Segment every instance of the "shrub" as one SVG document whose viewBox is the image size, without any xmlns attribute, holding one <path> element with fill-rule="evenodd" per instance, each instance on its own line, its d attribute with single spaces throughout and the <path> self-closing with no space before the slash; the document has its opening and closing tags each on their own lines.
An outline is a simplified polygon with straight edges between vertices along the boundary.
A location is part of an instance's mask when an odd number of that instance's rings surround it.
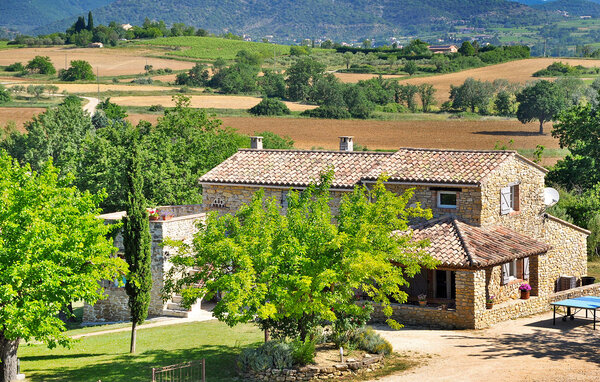
<svg viewBox="0 0 600 382">
<path fill-rule="evenodd" d="M 408 113 L 409 109 L 404 105 L 399 103 L 392 102 L 385 105 L 381 107 L 382 112 L 393 113 Z"/>
<path fill-rule="evenodd" d="M 26 69 L 33 73 L 46 74 L 51 75 L 56 73 L 56 70 L 51 61 L 49 57 L 45 56 L 37 56 L 27 63 Z"/>
<path fill-rule="evenodd" d="M 62 81 L 74 81 L 85 80 L 89 81 L 95 79 L 92 66 L 86 61 L 82 60 L 75 60 L 71 62 L 69 69 L 60 69 L 58 76 Z"/>
<path fill-rule="evenodd" d="M 280 369 L 291 368 L 294 362 L 294 347 L 288 343 L 276 341 L 269 341 L 256 348 L 244 349 L 238 358 L 238 366 L 240 370 L 245 371 L 253 370 L 254 371 L 263 371 L 272 368 Z"/>
<path fill-rule="evenodd" d="M 9 90 L 4 87 L 4 86 L 0 84 L 0 104 L 2 104 L 10 101 L 11 100 L 11 96 Z"/>
<path fill-rule="evenodd" d="M 301 113 L 301 115 L 315 118 L 338 119 L 347 119 L 351 117 L 351 116 L 347 109 L 342 107 L 334 106 L 322 106 L 311 110 L 307 110 Z"/>
<path fill-rule="evenodd" d="M 10 72 L 23 72 L 25 69 L 24 65 L 22 63 L 18 62 L 6 66 L 5 71 Z"/>
<path fill-rule="evenodd" d="M 262 132 L 255 132 L 254 135 L 263 137 L 263 147 L 266 149 L 292 149 L 294 146 L 294 141 L 288 136 L 281 136 L 275 133 L 268 131 L 264 131 Z"/>
<path fill-rule="evenodd" d="M 362 350 L 366 351 L 370 353 L 388 355 L 392 353 L 393 349 L 392 345 L 372 329 L 366 327 L 362 327 L 355 331 L 351 341 L 356 347 Z"/>
<path fill-rule="evenodd" d="M 296 340 L 291 343 L 293 350 L 292 359 L 293 357 L 293 364 L 302 366 L 306 365 L 310 363 L 314 363 L 315 355 L 315 342 L 308 339 L 304 341 Z"/>
<path fill-rule="evenodd" d="M 131 81 L 131 83 L 140 84 L 152 84 L 153 82 L 152 78 L 148 77 L 139 77 Z"/>
<path fill-rule="evenodd" d="M 342 346 L 347 346 L 351 341 L 356 331 L 360 328 L 364 327 L 370 318 L 373 309 L 372 305 L 367 303 L 361 306 L 354 306 L 351 312 L 335 312 L 337 319 L 332 322 L 332 331 L 331 340 L 337 347 Z"/>
<path fill-rule="evenodd" d="M 117 84 L 119 83 L 119 79 L 117 77 L 113 77 L 112 79 L 112 83 Z"/>
<path fill-rule="evenodd" d="M 148 110 L 152 112 L 159 112 L 164 110 L 164 107 L 162 105 L 156 104 L 158 105 L 151 105 Z"/>
<path fill-rule="evenodd" d="M 256 105 L 248 110 L 251 114 L 258 115 L 274 116 L 279 115 L 286 115 L 291 113 L 288 107 L 282 102 L 276 99 L 264 98 L 261 102 Z"/>
</svg>

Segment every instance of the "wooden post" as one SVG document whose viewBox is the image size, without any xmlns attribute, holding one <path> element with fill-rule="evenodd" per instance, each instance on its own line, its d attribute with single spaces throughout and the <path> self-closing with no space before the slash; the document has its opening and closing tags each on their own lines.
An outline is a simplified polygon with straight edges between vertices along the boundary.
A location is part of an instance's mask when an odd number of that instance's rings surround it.
<svg viewBox="0 0 600 382">
<path fill-rule="evenodd" d="M 206 381 L 205 370 L 205 359 L 202 359 L 202 382 L 205 382 Z"/>
</svg>

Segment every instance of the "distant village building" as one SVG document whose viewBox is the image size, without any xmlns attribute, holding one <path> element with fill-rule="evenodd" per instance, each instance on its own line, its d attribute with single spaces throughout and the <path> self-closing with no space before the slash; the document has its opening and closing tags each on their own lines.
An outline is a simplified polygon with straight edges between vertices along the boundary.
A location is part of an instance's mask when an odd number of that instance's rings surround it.
<svg viewBox="0 0 600 382">
<path fill-rule="evenodd" d="M 584 15 L 579 17 L 581 18 L 579 19 L 590 19 L 593 17 L 588 15 Z"/>
<path fill-rule="evenodd" d="M 442 54 L 457 53 L 459 48 L 455 45 L 431 45 L 427 47 L 432 53 L 437 54 Z"/>
<path fill-rule="evenodd" d="M 128 24 L 121 24 L 121 28 L 125 30 L 126 31 L 127 31 L 133 28 L 133 26 L 132 25 L 127 23 Z"/>
<path fill-rule="evenodd" d="M 91 43 L 86 47 L 91 48 L 103 48 L 103 44 L 100 42 L 93 42 L 95 43 Z"/>
</svg>

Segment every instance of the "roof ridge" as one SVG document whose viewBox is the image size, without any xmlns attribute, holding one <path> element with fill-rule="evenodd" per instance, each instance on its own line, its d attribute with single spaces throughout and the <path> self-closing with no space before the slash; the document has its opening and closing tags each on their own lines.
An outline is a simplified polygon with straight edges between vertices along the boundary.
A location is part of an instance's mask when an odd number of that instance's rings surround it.
<svg viewBox="0 0 600 382">
<path fill-rule="evenodd" d="M 458 226 L 459 221 L 455 218 L 452 218 L 451 222 L 457 233 L 457 235 L 467 255 L 470 266 L 475 266 L 479 264 L 478 262 L 475 262 L 472 255 L 469 247 L 464 237 L 461 229 L 459 225 Z M 460 222 L 460 223 L 465 224 L 467 223 L 464 223 Z"/>
<path fill-rule="evenodd" d="M 460 149 L 438 148 L 426 148 L 404 147 L 399 147 L 398 151 L 402 150 L 421 151 L 430 151 L 453 152 L 476 153 L 502 154 L 518 154 L 517 150 L 489 150 L 467 149 Z"/>
<path fill-rule="evenodd" d="M 248 148 L 239 148 L 238 152 L 242 151 L 245 152 L 272 152 L 295 153 L 316 153 L 339 154 L 365 154 L 388 155 L 392 155 L 397 151 L 351 151 L 329 150 L 313 150 L 291 149 L 260 149 L 260 150 Z"/>
</svg>

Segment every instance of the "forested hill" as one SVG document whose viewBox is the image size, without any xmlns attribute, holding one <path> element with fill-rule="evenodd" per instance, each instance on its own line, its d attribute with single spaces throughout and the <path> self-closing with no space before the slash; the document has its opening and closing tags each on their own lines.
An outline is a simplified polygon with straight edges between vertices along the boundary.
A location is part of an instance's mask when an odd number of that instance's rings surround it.
<svg viewBox="0 0 600 382">
<path fill-rule="evenodd" d="M 8 28 L 26 32 L 53 21 L 76 17 L 79 14 L 87 13 L 89 10 L 104 6 L 115 0 L 0 0 L 0 27 Z"/>
<path fill-rule="evenodd" d="M 147 16 L 150 20 L 163 20 L 168 24 L 181 22 L 206 29 L 213 33 L 232 32 L 238 34 L 248 34 L 254 37 L 273 35 L 278 39 L 287 38 L 326 37 L 342 41 L 377 36 L 390 36 L 400 32 L 421 31 L 425 28 L 438 31 L 452 28 L 456 24 L 476 26 L 483 24 L 489 25 L 522 25 L 539 21 L 540 11 L 521 4 L 505 0 L 280 0 L 266 1 L 262 0 L 118 0 L 93 11 L 96 22 L 106 23 L 113 21 L 135 24 L 141 24 Z M 73 22 L 71 18 L 36 31 L 45 33 L 63 30 Z"/>
<path fill-rule="evenodd" d="M 557 1 L 547 2 L 538 5 L 534 5 L 535 8 L 548 11 L 565 11 L 572 15 L 583 16 L 583 15 L 595 17 L 600 17 L 600 0 L 594 2 L 591 0 L 555 0 Z"/>
</svg>

